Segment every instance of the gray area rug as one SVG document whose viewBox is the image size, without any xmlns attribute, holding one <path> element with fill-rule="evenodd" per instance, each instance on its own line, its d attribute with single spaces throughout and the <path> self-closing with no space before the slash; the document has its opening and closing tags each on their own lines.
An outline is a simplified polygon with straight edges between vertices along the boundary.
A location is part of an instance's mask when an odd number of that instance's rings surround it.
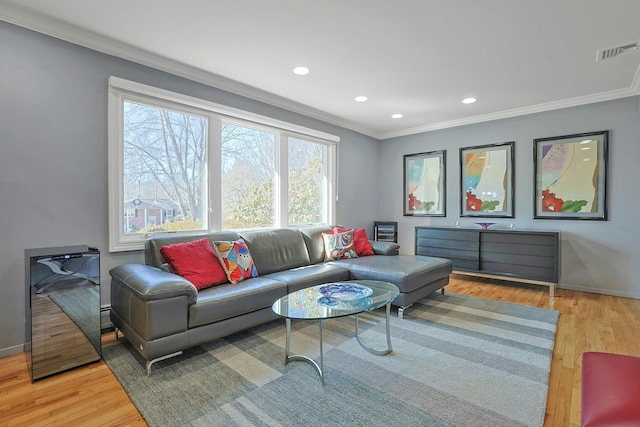
<svg viewBox="0 0 640 427">
<path fill-rule="evenodd" d="M 314 368 L 306 362 L 292 362 L 284 367 L 285 325 L 279 320 L 186 351 L 183 355 L 155 364 L 151 377 L 146 376 L 143 360 L 126 340 L 103 349 L 103 357 L 150 426 L 202 425 L 312 426 L 386 426 L 390 424 L 414 426 L 543 426 L 551 361 L 559 312 L 452 294 L 444 295 L 434 294 L 408 309 L 404 320 L 391 317 L 393 353 L 386 356 L 375 356 L 362 349 L 354 339 L 354 318 L 343 318 L 323 322 L 326 386 L 322 385 Z M 318 327 L 316 322 L 292 321 L 292 351 L 298 354 L 318 356 Z M 361 336 L 367 343 L 380 348 L 385 348 L 384 322 L 381 311 L 360 316 Z"/>
</svg>

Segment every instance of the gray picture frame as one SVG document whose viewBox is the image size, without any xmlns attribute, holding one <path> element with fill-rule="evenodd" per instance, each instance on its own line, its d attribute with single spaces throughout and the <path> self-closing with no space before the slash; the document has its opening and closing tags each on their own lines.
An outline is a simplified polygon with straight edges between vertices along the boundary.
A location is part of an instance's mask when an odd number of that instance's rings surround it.
<svg viewBox="0 0 640 427">
<path fill-rule="evenodd" d="M 508 142 L 460 148 L 460 217 L 497 218 L 515 218 L 514 178 L 515 174 L 514 168 L 515 142 Z"/>
</svg>

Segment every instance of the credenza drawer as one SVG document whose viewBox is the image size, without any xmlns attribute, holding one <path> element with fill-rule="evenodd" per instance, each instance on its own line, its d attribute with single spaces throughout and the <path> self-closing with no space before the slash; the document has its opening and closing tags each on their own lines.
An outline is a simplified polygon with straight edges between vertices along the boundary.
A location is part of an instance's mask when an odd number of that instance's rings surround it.
<svg viewBox="0 0 640 427">
<path fill-rule="evenodd" d="M 541 256 L 545 256 L 553 258 L 555 257 L 555 246 L 544 246 L 520 244 L 487 242 L 483 241 L 481 245 L 482 253 L 493 253 L 516 254 Z"/>
<path fill-rule="evenodd" d="M 451 259 L 453 265 L 453 269 L 464 270 L 475 271 L 479 270 L 479 261 L 477 260 L 452 259 Z"/>
<path fill-rule="evenodd" d="M 512 276 L 518 278 L 550 282 L 557 283 L 557 279 L 554 268 L 547 268 L 509 264 L 486 262 L 481 262 L 481 266 L 480 271 L 496 275 Z"/>
<path fill-rule="evenodd" d="M 417 243 L 418 247 L 440 248 L 444 249 L 461 250 L 472 250 L 477 252 L 480 246 L 479 241 L 459 240 L 448 240 L 419 237 Z"/>
<path fill-rule="evenodd" d="M 416 255 L 422 255 L 445 258 L 454 258 L 468 260 L 473 260 L 478 264 L 478 259 L 479 251 L 453 250 L 444 248 L 440 248 L 428 247 L 419 246 Z"/>
<path fill-rule="evenodd" d="M 548 268 L 554 268 L 555 261 L 553 256 L 522 255 L 524 254 L 492 252 L 483 250 L 480 255 L 480 260 L 483 267 L 488 263 L 505 264 L 521 266 L 526 266 Z"/>
<path fill-rule="evenodd" d="M 555 234 L 541 234 L 534 232 L 530 233 L 518 232 L 492 232 L 482 233 L 481 242 L 499 242 L 513 244 L 522 244 L 530 246 L 540 245 L 541 246 L 554 246 L 557 238 Z"/>
<path fill-rule="evenodd" d="M 479 241 L 479 232 L 474 230 L 454 229 L 428 228 L 416 227 L 416 238 L 425 238 L 445 240 L 463 240 L 476 242 Z"/>
</svg>

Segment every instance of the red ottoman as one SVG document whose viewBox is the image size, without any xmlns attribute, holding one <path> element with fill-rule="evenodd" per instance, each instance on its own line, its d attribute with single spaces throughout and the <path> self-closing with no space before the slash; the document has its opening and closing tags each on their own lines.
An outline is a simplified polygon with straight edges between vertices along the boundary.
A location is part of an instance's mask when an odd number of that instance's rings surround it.
<svg viewBox="0 0 640 427">
<path fill-rule="evenodd" d="M 640 357 L 596 352 L 584 352 L 582 362 L 582 390 L 581 413 L 582 427 L 636 427 L 640 426 Z"/>
</svg>

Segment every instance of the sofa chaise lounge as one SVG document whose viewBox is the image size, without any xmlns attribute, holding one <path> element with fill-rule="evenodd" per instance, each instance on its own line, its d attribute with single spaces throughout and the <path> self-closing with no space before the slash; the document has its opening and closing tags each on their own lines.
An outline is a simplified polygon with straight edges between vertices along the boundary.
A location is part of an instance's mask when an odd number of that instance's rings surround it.
<svg viewBox="0 0 640 427">
<path fill-rule="evenodd" d="M 146 361 L 146 373 L 150 376 L 152 363 L 180 354 L 182 350 L 276 319 L 270 307 L 276 299 L 299 289 L 330 282 L 363 279 L 388 281 L 399 287 L 400 294 L 392 304 L 398 307 L 398 316 L 402 317 L 405 309 L 417 301 L 448 284 L 452 266 L 449 260 L 424 256 L 399 255 L 399 244 L 371 241 L 375 255 L 325 262 L 325 251 L 322 233 L 330 233 L 332 228 L 328 226 L 311 226 L 297 229 L 283 228 L 240 232 L 224 231 L 195 236 L 177 235 L 158 236 L 148 239 L 145 244 L 145 264 L 131 263 L 121 265 L 111 269 L 111 319 L 116 329 L 116 335 L 120 330 Z M 191 241 L 207 237 L 210 242 L 245 240 L 259 275 L 234 284 L 226 283 L 198 291 L 193 284 L 181 276 L 171 273 L 160 252 L 160 248 L 171 244 Z"/>
</svg>

